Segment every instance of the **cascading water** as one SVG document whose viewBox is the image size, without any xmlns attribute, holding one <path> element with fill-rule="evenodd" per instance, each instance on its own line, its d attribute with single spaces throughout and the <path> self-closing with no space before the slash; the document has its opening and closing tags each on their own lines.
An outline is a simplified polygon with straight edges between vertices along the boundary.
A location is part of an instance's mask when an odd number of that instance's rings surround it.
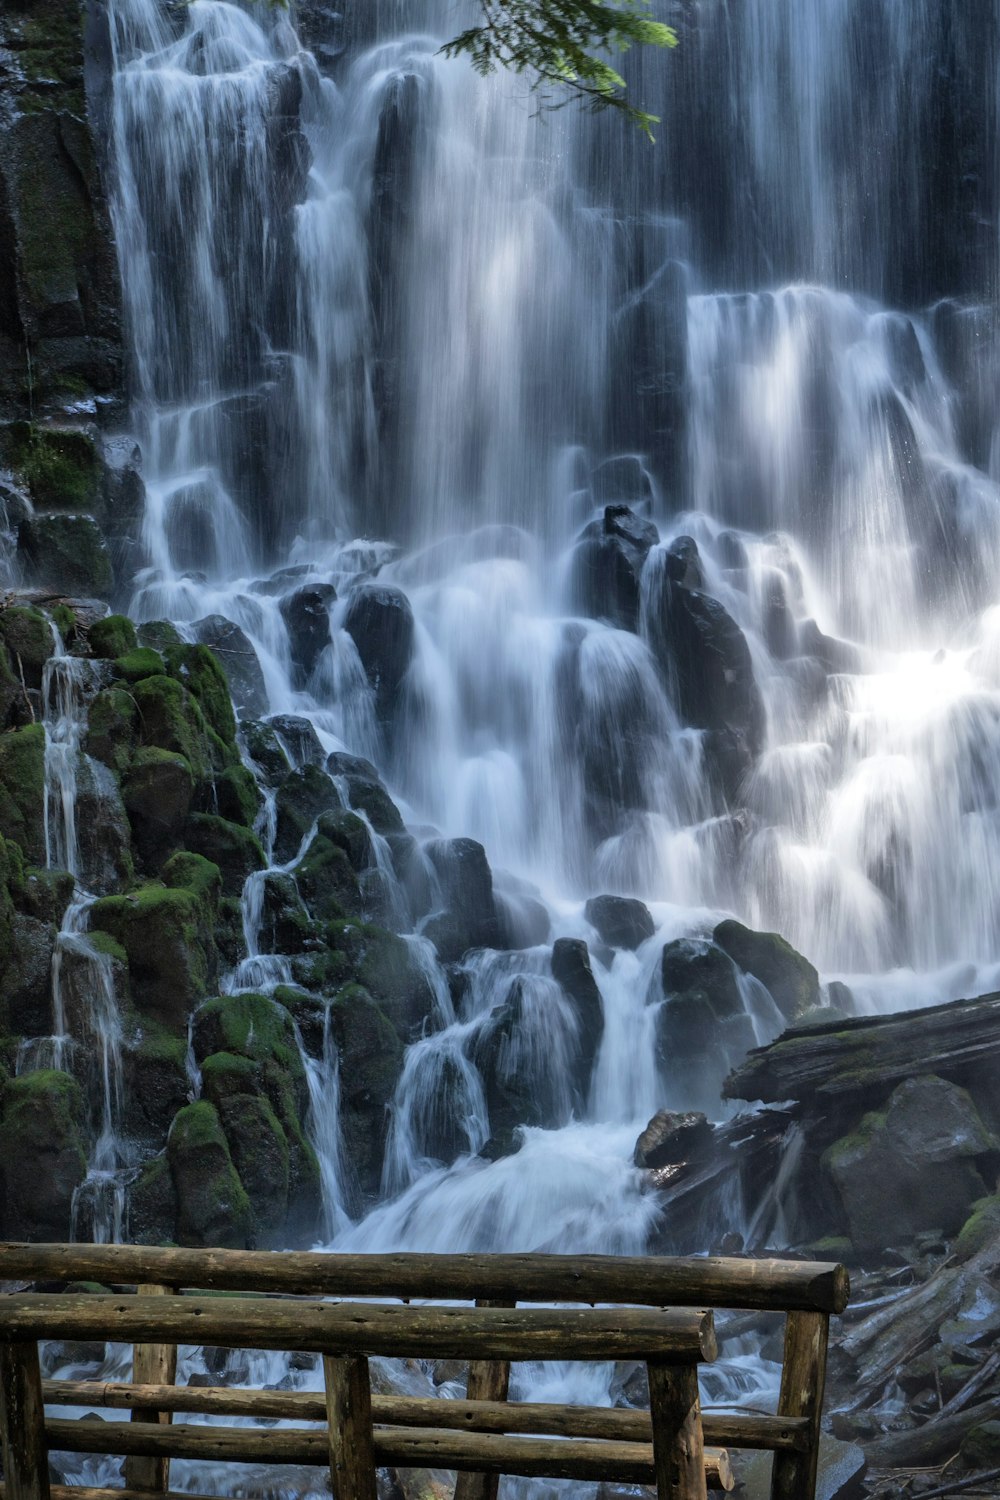
<svg viewBox="0 0 1000 1500">
<path fill-rule="evenodd" d="M 113 0 L 115 205 L 149 499 L 132 613 L 183 622 L 221 613 L 248 634 L 260 661 L 271 713 L 309 719 L 319 747 L 376 761 L 418 838 L 421 877 L 440 904 L 433 834 L 482 840 L 504 905 L 529 925 L 523 950 L 467 956 L 457 1001 L 421 932 L 408 934 L 432 969 L 438 1030 L 412 1042 L 396 1094 L 381 1205 L 354 1224 L 345 1218 L 332 1041 L 310 1063 L 314 1140 L 326 1140 L 328 1233 L 352 1248 L 641 1250 L 657 1210 L 631 1160 L 636 1133 L 657 1108 L 686 1100 L 655 1057 L 659 954 L 666 941 L 710 931 L 724 913 L 788 936 L 863 1013 L 986 991 L 1000 976 L 995 910 L 1000 881 L 1000 611 L 994 601 L 1000 546 L 1000 375 L 995 322 L 997 185 L 976 141 L 995 146 L 997 3 L 942 20 L 946 8 L 907 0 L 752 0 L 741 8 L 680 5 L 677 59 L 637 59 L 636 86 L 665 119 L 655 152 L 610 120 L 535 119 L 516 81 L 480 80 L 436 51 L 463 18 L 454 5 L 349 6 L 339 18 L 196 0 L 180 16 L 158 0 Z M 562 936 L 591 942 L 605 1025 L 588 1098 L 568 1088 L 577 1036 L 552 975 L 549 942 Z M 375 579 L 412 610 L 412 650 L 387 690 L 348 629 L 355 587 Z M 507 1020 L 496 1087 L 518 1077 L 544 1115 L 513 1158 L 479 1156 L 492 1134 L 482 1037 Z M 581 903 L 598 890 L 643 898 L 656 929 L 637 949 L 603 957 Z M 273 811 L 266 870 L 243 893 L 247 955 L 228 987 L 274 989 L 290 970 L 260 943 L 264 879 L 296 870 L 273 862 Z M 330 586 L 331 639 L 305 669 L 294 658 L 281 597 L 310 582 Z M 967 172 L 923 173 L 909 137 L 933 154 L 943 89 L 968 102 L 954 127 Z M 733 647 L 716 681 L 694 679 L 676 641 L 711 627 Z M 743 1046 L 773 1038 L 783 1024 L 770 996 L 751 980 L 740 989 Z M 381 919 L 410 926 L 390 860 L 369 827 Z M 332 29 L 317 60 L 299 44 L 296 26 Z M 699 1102 L 718 1105 L 716 1075 L 685 1080 Z"/>
</svg>

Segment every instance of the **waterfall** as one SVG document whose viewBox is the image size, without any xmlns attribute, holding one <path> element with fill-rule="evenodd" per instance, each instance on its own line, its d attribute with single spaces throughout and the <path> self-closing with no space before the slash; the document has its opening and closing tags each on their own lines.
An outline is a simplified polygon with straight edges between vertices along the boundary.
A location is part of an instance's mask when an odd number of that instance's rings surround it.
<svg viewBox="0 0 1000 1500">
<path fill-rule="evenodd" d="M 997 333 L 997 70 L 1000 0 L 958 11 L 922 0 L 769 0 L 685 8 L 676 55 L 630 59 L 631 84 L 664 119 L 655 151 L 610 120 L 562 110 L 540 123 L 519 79 L 484 79 L 438 53 L 464 8 L 407 1 L 328 14 L 197 0 L 179 13 L 159 0 L 113 0 L 115 214 L 148 496 L 132 610 L 139 619 L 225 616 L 247 633 L 263 669 L 271 713 L 308 719 L 318 747 L 372 760 L 403 810 L 434 910 L 415 924 L 383 836 L 370 825 L 369 908 L 402 933 L 436 1000 L 426 1034 L 410 1038 L 392 1107 L 381 1202 L 351 1222 L 344 1207 L 339 1064 L 327 1011 L 321 1058 L 303 1054 L 329 1243 L 357 1249 L 641 1251 L 658 1211 L 631 1151 L 650 1114 L 718 1086 L 656 1057 L 663 944 L 710 933 L 724 915 L 785 935 L 866 1014 L 986 991 L 1000 964 L 995 914 L 1000 886 L 1000 344 Z M 506 911 L 541 913 L 521 948 L 472 950 L 446 976 L 430 940 L 445 900 L 431 854 L 436 838 L 481 840 Z M 267 880 L 294 875 L 314 831 L 286 865 L 274 862 L 274 799 L 262 815 L 268 865 L 243 888 L 244 953 L 224 987 L 273 992 L 293 971 L 262 939 Z M 352 602 L 375 579 L 409 607 L 413 648 L 387 690 L 348 628 Z M 580 1024 L 552 969 L 552 942 L 588 941 L 604 1027 L 588 1090 L 574 1087 Z M 304 581 L 331 586 L 329 643 L 298 673 L 280 601 Z M 72 715 L 52 718 L 46 838 L 71 861 Z M 640 898 L 654 926 L 635 951 L 604 949 L 583 908 L 598 892 Z M 783 1023 L 764 986 L 743 976 L 734 1033 L 744 1047 L 773 1038 Z M 773 1196 L 746 1216 L 780 1233 L 783 1196 L 800 1157 L 793 1141 Z M 509 1130 L 503 1101 L 515 1083 L 536 1115 Z"/>
</svg>

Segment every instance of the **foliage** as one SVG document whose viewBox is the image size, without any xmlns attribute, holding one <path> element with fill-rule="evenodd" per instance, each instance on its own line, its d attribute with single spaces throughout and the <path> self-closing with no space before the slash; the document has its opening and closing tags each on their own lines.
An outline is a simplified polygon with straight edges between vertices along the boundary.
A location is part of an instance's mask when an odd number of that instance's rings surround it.
<svg viewBox="0 0 1000 1500">
<path fill-rule="evenodd" d="M 678 41 L 672 28 L 651 18 L 649 11 L 650 0 L 620 0 L 613 4 L 597 0 L 480 0 L 483 22 L 462 32 L 442 49 L 446 56 L 468 55 L 477 71 L 486 76 L 503 67 L 530 78 L 534 90 L 566 89 L 593 109 L 618 108 L 652 139 L 652 127 L 659 119 L 632 104 L 627 98 L 625 81 L 603 54 L 623 52 L 635 44 L 672 48 Z M 547 101 L 543 107 L 558 107 Z"/>
</svg>

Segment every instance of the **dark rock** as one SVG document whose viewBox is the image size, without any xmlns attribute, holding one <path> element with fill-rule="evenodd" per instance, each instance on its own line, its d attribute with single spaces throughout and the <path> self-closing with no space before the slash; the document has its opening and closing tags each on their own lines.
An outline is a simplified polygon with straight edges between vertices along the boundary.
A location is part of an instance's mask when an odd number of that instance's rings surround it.
<svg viewBox="0 0 1000 1500">
<path fill-rule="evenodd" d="M 322 920 L 349 915 L 362 916 L 364 905 L 359 877 L 375 867 L 375 857 L 368 828 L 355 814 L 339 809 L 320 814 L 316 833 L 296 870 L 296 884 L 311 917 Z"/>
<path fill-rule="evenodd" d="M 355 588 L 349 599 L 344 625 L 354 641 L 359 656 L 375 695 L 376 713 L 383 724 L 390 723 L 396 712 L 403 683 L 412 661 L 415 647 L 415 630 L 412 609 L 406 595 L 396 587 L 371 583 Z"/>
<path fill-rule="evenodd" d="M 247 754 L 263 780 L 272 787 L 282 780 L 294 767 L 272 724 L 245 720 L 240 727 L 241 738 Z"/>
<path fill-rule="evenodd" d="M 357 1200 L 373 1200 L 379 1191 L 388 1129 L 388 1109 L 403 1065 L 403 1044 L 393 1026 L 363 988 L 351 985 L 331 1007 L 331 1024 L 340 1060 L 341 1092 L 341 1118 L 345 1155 L 357 1182 Z"/>
<path fill-rule="evenodd" d="M 132 827 L 137 854 L 147 868 L 154 868 L 169 849 L 176 846 L 192 805 L 194 779 L 190 764 L 184 756 L 154 747 L 148 747 L 138 751 L 122 784 L 123 801 Z"/>
<path fill-rule="evenodd" d="M 499 947 L 500 932 L 493 892 L 493 878 L 483 846 L 470 839 L 434 840 L 425 847 L 437 875 L 444 906 L 443 918 L 434 916 L 425 924 L 424 932 L 435 943 L 443 962 L 456 962 L 470 948 Z"/>
<path fill-rule="evenodd" d="M 292 765 L 296 770 L 308 765 L 320 767 L 324 764 L 325 755 L 314 727 L 308 719 L 290 715 L 274 715 L 267 722 L 267 726 L 274 732 Z"/>
<path fill-rule="evenodd" d="M 794 1023 L 799 1016 L 821 1004 L 818 974 L 812 964 L 776 933 L 757 933 L 733 920 L 726 920 L 718 925 L 713 933 L 713 941 L 728 954 L 742 971 L 752 975 L 764 985 L 787 1020 Z"/>
<path fill-rule="evenodd" d="M 11 920 L 9 932 L 10 948 L 0 959 L 2 970 L 0 1009 L 8 1034 L 30 1038 L 51 1035 L 54 1029 L 51 998 L 52 962 L 55 945 L 56 929 L 52 921 L 38 920 L 32 916 L 15 913 Z"/>
<path fill-rule="evenodd" d="M 672 582 L 690 589 L 703 589 L 705 584 L 703 568 L 699 548 L 695 539 L 687 535 L 680 535 L 674 539 L 666 550 L 665 561 L 666 576 Z"/>
<path fill-rule="evenodd" d="M 475 1034 L 470 1055 L 482 1079 L 492 1134 L 507 1137 L 520 1125 L 554 1128 L 567 1122 L 571 1080 L 559 1077 L 547 1058 L 548 1066 L 539 1066 L 541 1060 L 533 1054 L 532 1042 L 539 1040 L 538 1006 L 547 1004 L 545 989 L 525 977 L 512 981 L 502 1002 L 492 1011 Z M 554 1042 L 549 1027 L 545 1035 Z"/>
<path fill-rule="evenodd" d="M 652 521 L 636 516 L 628 506 L 623 504 L 613 504 L 606 507 L 604 513 L 604 531 L 606 535 L 619 538 L 632 550 L 638 560 L 643 561 L 648 553 L 659 541 L 659 532 Z"/>
<path fill-rule="evenodd" d="M 404 833 L 404 825 L 402 817 L 389 795 L 376 769 L 366 760 L 343 753 L 332 753 L 327 760 L 327 771 L 331 776 L 342 778 L 351 808 L 365 813 L 374 831 L 384 836 Z"/>
<path fill-rule="evenodd" d="M 76 827 L 81 877 L 86 888 L 97 896 L 107 894 L 131 880 L 133 874 L 130 827 L 118 782 L 112 771 L 99 761 L 85 756 L 78 760 L 77 779 Z"/>
<path fill-rule="evenodd" d="M 280 608 L 288 633 L 295 685 L 300 688 L 306 685 L 323 650 L 332 642 L 329 611 L 337 596 L 335 588 L 329 584 L 311 584 L 297 590 L 281 601 Z"/>
<path fill-rule="evenodd" d="M 204 1099 L 183 1108 L 174 1119 L 167 1144 L 167 1154 L 178 1203 L 177 1236 L 179 1244 L 200 1247 L 218 1246 L 243 1249 L 252 1232 L 253 1220 L 251 1204 L 236 1172 L 228 1144 L 216 1109 Z"/>
<path fill-rule="evenodd" d="M 651 1120 L 639 1137 L 634 1151 L 634 1164 L 641 1168 L 653 1168 L 684 1163 L 701 1154 L 711 1146 L 714 1130 L 704 1114 L 694 1112 L 683 1114 L 660 1110 Z"/>
<path fill-rule="evenodd" d="M 274 860 L 280 863 L 289 861 L 295 856 L 303 840 L 323 813 L 341 811 L 340 797 L 336 788 L 327 774 L 311 763 L 307 763 L 287 776 L 278 787 L 276 798 L 276 830 L 274 844 Z"/>
<path fill-rule="evenodd" d="M 704 995 L 714 1013 L 720 1018 L 741 1014 L 743 1007 L 736 971 L 731 959 L 717 944 L 701 939 L 680 939 L 665 945 L 661 960 L 662 987 L 665 996 L 696 993 Z"/>
<path fill-rule="evenodd" d="M 188 1101 L 192 1085 L 186 1070 L 187 1037 L 165 1035 L 149 1028 L 124 1050 L 123 1057 L 125 1111 L 123 1125 L 128 1138 L 144 1151 L 159 1151 L 164 1148 L 172 1119 Z M 134 1210 L 134 1189 L 130 1199 Z"/>
<path fill-rule="evenodd" d="M 221 871 L 223 895 L 231 897 L 239 897 L 248 876 L 255 870 L 262 870 L 266 864 L 264 851 L 255 834 L 248 828 L 212 814 L 198 813 L 190 817 L 185 827 L 184 838 L 185 846 L 214 864 Z"/>
<path fill-rule="evenodd" d="M 653 920 L 646 906 L 638 899 L 609 895 L 602 895 L 588 899 L 584 909 L 585 918 L 596 930 L 604 943 L 611 948 L 633 951 L 654 934 L 655 929 Z"/>
<path fill-rule="evenodd" d="M 639 574 L 630 548 L 618 537 L 592 532 L 589 527 L 574 550 L 570 573 L 570 596 L 575 608 L 588 617 L 603 620 L 618 628 L 634 632 L 638 627 L 640 596 Z"/>
<path fill-rule="evenodd" d="M 538 946 L 546 942 L 550 933 L 551 925 L 548 911 L 541 901 L 532 895 L 518 891 L 494 889 L 494 897 L 500 929 L 500 944 L 504 949 L 521 950 Z"/>
<path fill-rule="evenodd" d="M 249 638 L 241 628 L 221 615 L 212 615 L 195 622 L 192 628 L 197 640 L 211 649 L 217 657 L 225 676 L 238 715 L 254 718 L 267 713 L 268 697 L 263 674 L 256 652 Z"/>
<path fill-rule="evenodd" d="M 720 948 L 702 939 L 683 939 L 666 945 L 662 954 L 661 970 L 664 1001 L 656 1017 L 656 1048 L 659 1065 L 679 1108 L 694 1109 L 712 1105 L 731 1066 L 742 1059 L 755 1042 L 752 1023 L 744 1010 L 735 964 Z"/>
<path fill-rule="evenodd" d="M 19 543 L 32 581 L 56 592 L 90 594 L 107 599 L 114 588 L 111 561 L 105 540 L 96 521 L 90 515 L 70 514 L 37 514 L 22 524 L 19 533 Z"/>
<path fill-rule="evenodd" d="M 593 470 L 591 477 L 591 486 L 596 504 L 613 504 L 643 502 L 647 504 L 652 499 L 653 489 L 649 473 L 639 455 L 625 454 L 606 459 Z"/>
<path fill-rule="evenodd" d="M 798 649 L 803 654 L 817 659 L 829 673 L 856 674 L 862 670 L 862 658 L 860 650 L 851 643 L 823 634 L 813 619 L 807 619 L 798 626 Z"/>
<path fill-rule="evenodd" d="M 604 1015 L 601 994 L 594 976 L 586 943 L 577 939 L 561 938 L 554 943 L 551 958 L 553 976 L 573 1010 L 577 1020 L 578 1036 L 578 1069 L 575 1081 L 577 1096 L 585 1106 L 604 1028 Z"/>
<path fill-rule="evenodd" d="M 895 1089 L 884 1112 L 869 1112 L 854 1132 L 833 1144 L 823 1156 L 823 1164 L 836 1184 L 849 1223 L 852 1242 L 859 1250 L 884 1247 L 887 1233 L 903 1244 L 930 1223 L 949 1234 L 962 1227 L 974 1202 L 983 1196 L 983 1178 L 976 1162 L 996 1156 L 1000 1143 L 985 1126 L 967 1092 L 936 1076 L 925 1076 L 907 1080 Z"/>
<path fill-rule="evenodd" d="M 129 1239 L 136 1244 L 151 1245 L 177 1243 L 177 1195 L 172 1174 L 166 1155 L 162 1153 L 144 1166 L 137 1180 L 129 1190 L 127 1205 Z"/>
<path fill-rule="evenodd" d="M 64 1242 L 70 1239 L 73 1195 L 86 1176 L 86 1158 L 83 1141 L 84 1101 L 79 1083 L 63 1072 L 41 1071 L 10 1080 L 5 1089 L 0 1132 L 0 1221 L 6 1239 Z"/>
</svg>

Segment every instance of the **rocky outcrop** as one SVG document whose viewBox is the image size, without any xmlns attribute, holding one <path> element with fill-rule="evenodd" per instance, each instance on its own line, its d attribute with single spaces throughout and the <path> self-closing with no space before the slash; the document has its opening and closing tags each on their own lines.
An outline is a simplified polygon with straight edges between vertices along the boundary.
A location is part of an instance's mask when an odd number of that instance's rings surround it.
<svg viewBox="0 0 1000 1500">
<path fill-rule="evenodd" d="M 625 503 L 607 505 L 602 520 L 591 522 L 584 530 L 574 550 L 570 574 L 570 594 L 574 606 L 583 614 L 633 632 L 638 629 L 640 608 L 640 581 L 646 557 L 659 538 L 656 525 L 638 516 Z"/>
</svg>

